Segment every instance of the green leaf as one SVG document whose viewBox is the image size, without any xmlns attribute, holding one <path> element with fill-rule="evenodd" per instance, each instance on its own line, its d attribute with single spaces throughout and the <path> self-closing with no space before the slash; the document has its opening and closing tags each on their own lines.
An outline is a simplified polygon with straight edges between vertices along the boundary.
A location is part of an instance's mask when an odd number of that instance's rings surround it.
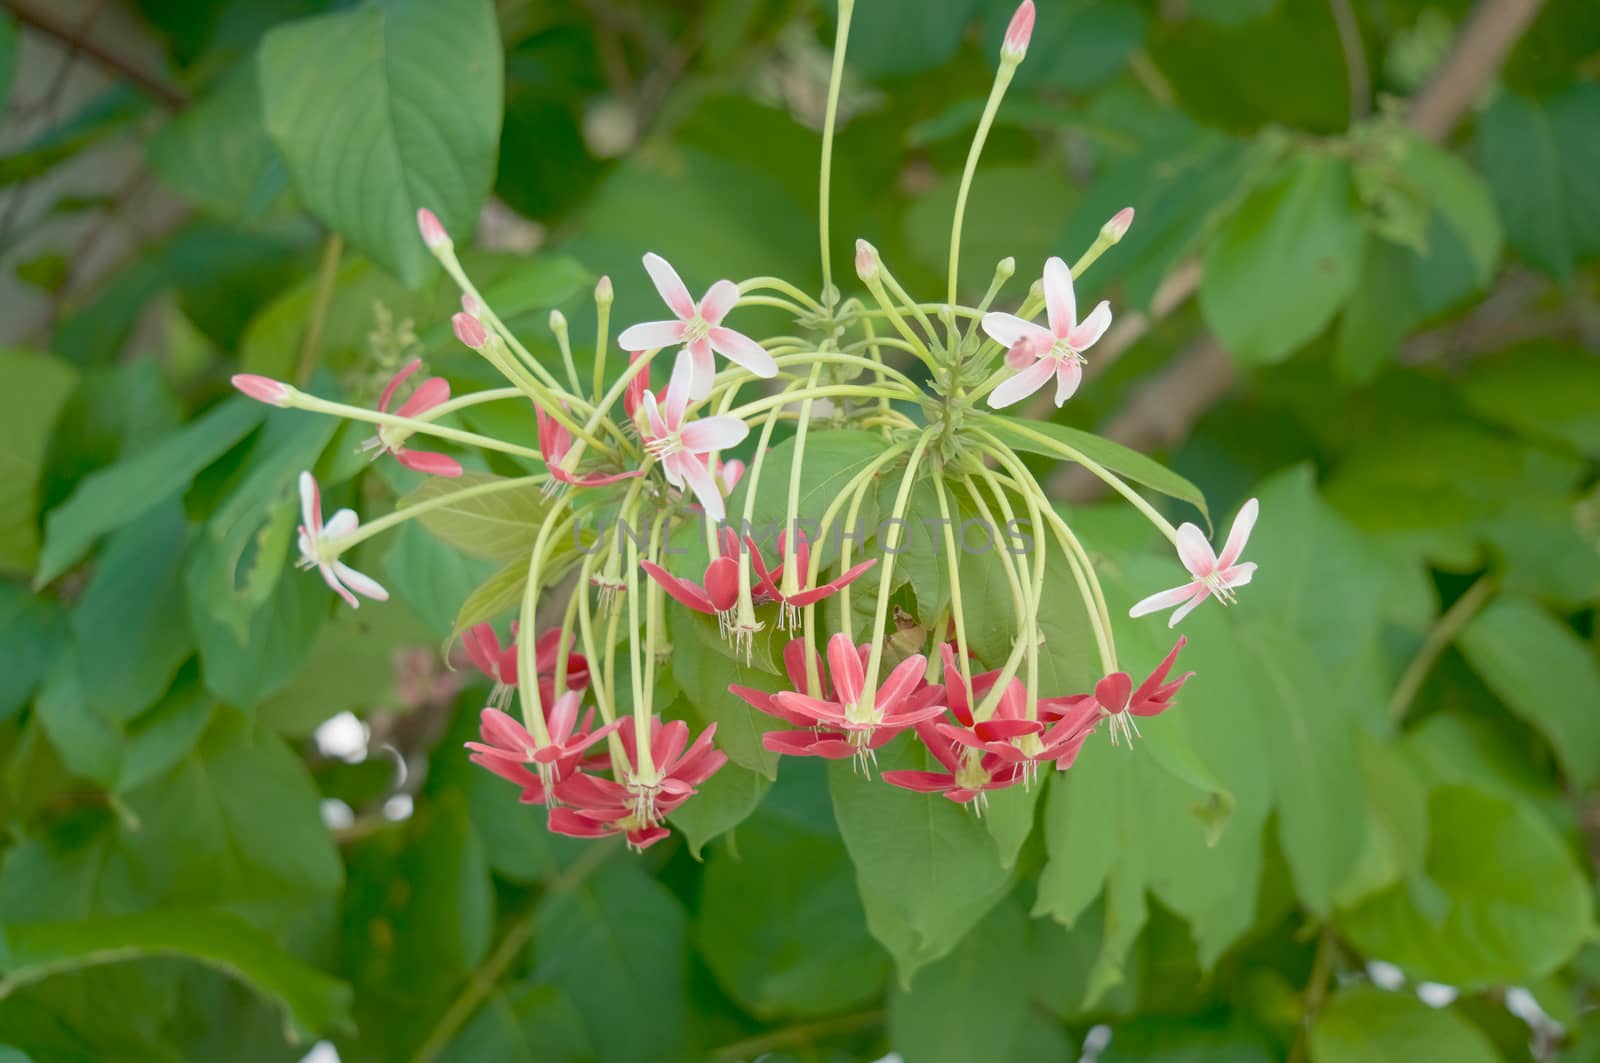
<svg viewBox="0 0 1600 1063">
<path fill-rule="evenodd" d="M 685 803 L 669 817 L 672 825 L 682 831 L 693 855 L 699 859 L 707 842 L 734 829 L 750 817 L 767 793 L 771 782 L 766 776 L 735 763 L 727 763 L 709 779 L 700 785 L 694 799 Z"/>
<path fill-rule="evenodd" d="M 1428 849 L 1422 873 L 1379 894 L 1336 920 L 1341 932 L 1366 954 L 1397 964 L 1414 978 L 1440 981 L 1466 990 L 1531 981 L 1564 964 L 1594 932 L 1591 888 L 1559 835 L 1537 814 L 1522 803 L 1467 786 L 1454 784 L 1435 787 L 1428 798 Z"/>
<path fill-rule="evenodd" d="M 755 709 L 727 689 L 731 683 L 759 690 L 778 690 L 780 681 L 771 673 L 745 664 L 743 659 L 727 655 L 712 619 L 682 607 L 668 606 L 668 630 L 672 643 L 672 674 L 682 691 L 684 699 L 703 724 L 717 723 L 716 745 L 735 763 L 768 779 L 775 779 L 780 756 L 763 748 L 762 735 L 769 730 L 781 729 L 783 724 Z"/>
<path fill-rule="evenodd" d="M 883 78 L 914 73 L 937 67 L 953 56 L 959 48 L 965 31 L 977 11 L 977 0 L 951 0 L 932 9 L 917 0 L 879 0 L 875 3 L 857 5 L 852 16 L 849 44 L 850 63 L 870 77 Z"/>
<path fill-rule="evenodd" d="M 68 630 L 65 610 L 52 599 L 36 596 L 20 585 L 0 582 L 0 720 L 6 719 L 22 708 L 45 678 L 52 662 L 63 652 Z"/>
<path fill-rule="evenodd" d="M 1516 347 L 1504 354 L 1475 362 L 1462 381 L 1462 393 L 1477 415 L 1511 428 L 1531 438 L 1558 440 L 1590 457 L 1600 457 L 1600 412 L 1590 397 L 1600 388 L 1600 364 L 1587 352 L 1575 347 L 1536 344 Z"/>
<path fill-rule="evenodd" d="M 150 165 L 156 175 L 179 195 L 223 220 L 245 225 L 262 217 L 285 191 L 289 177 L 263 125 L 259 84 L 253 57 L 231 71 L 221 85 L 163 126 L 146 146 Z"/>
<path fill-rule="evenodd" d="M 493 573 L 492 563 L 472 557 L 434 537 L 417 522 L 396 530 L 382 561 L 383 581 L 397 600 L 406 604 L 439 639 L 446 638 L 451 633 L 459 604 L 469 595 L 471 588 Z"/>
<path fill-rule="evenodd" d="M 317 642 L 288 685 L 257 709 L 258 720 L 276 732 L 295 737 L 309 736 L 321 722 L 345 710 L 362 715 L 368 711 L 394 702 L 396 681 L 394 651 L 419 646 L 431 653 L 438 652 L 437 636 L 403 605 L 392 603 L 380 608 L 340 609 L 322 628 Z M 287 577 L 315 588 L 323 585 L 315 575 L 295 572 Z"/>
<path fill-rule="evenodd" d="M 6 390 L 0 396 L 0 423 L 7 424 L 7 444 L 0 456 L 0 527 L 0 572 L 22 575 L 31 571 L 39 553 L 38 519 L 43 465 L 52 426 L 76 383 L 78 372 L 50 355 L 17 350 L 0 350 L 0 377 L 6 381 Z M 4 54 L 0 54 L 0 85 L 4 85 Z M 0 53 L 5 35 L 0 31 Z"/>
<path fill-rule="evenodd" d="M 448 230 L 463 235 L 471 231 L 493 181 L 503 107 L 503 50 L 490 0 L 383 0 L 355 10 L 298 21 L 272 30 L 261 42 L 259 80 L 265 125 L 309 211 L 412 286 L 422 278 L 427 254 L 416 228 L 415 211 L 423 206 L 434 211 Z"/>
<path fill-rule="evenodd" d="M 50 511 L 47 519 L 45 540 L 34 581 L 37 587 L 53 581 L 81 558 L 102 535 L 136 520 L 153 506 L 188 486 L 195 475 L 244 438 L 262 420 L 267 407 L 241 396 L 226 401 L 177 432 L 106 469 L 86 477 L 66 502 Z"/>
<path fill-rule="evenodd" d="M 1064 461 L 1059 451 L 1022 433 L 1025 429 L 1044 434 L 1062 443 L 1119 476 L 1194 506 L 1209 525 L 1210 519 L 1204 495 L 1196 485 L 1150 458 L 1115 441 L 1078 429 L 1048 421 L 1026 421 L 1003 415 L 992 415 L 987 422 L 999 429 L 998 434 L 1014 448 Z"/>
<path fill-rule="evenodd" d="M 570 998 L 583 1019 L 598 1059 L 671 1059 L 679 1057 L 686 1035 L 685 994 L 687 986 L 686 917 L 677 900 L 660 884 L 630 865 L 615 864 L 605 867 L 569 891 L 553 893 L 540 904 L 534 935 L 534 979 L 553 986 Z"/>
<path fill-rule="evenodd" d="M 814 532 L 829 507 L 857 474 L 884 452 L 885 441 L 875 433 L 852 429 L 819 431 L 814 428 L 808 436 L 801 466 L 796 518 Z M 763 550 L 772 550 L 787 515 L 788 491 L 795 443 L 792 437 L 772 446 L 766 454 L 751 519 L 751 532 Z M 855 528 L 844 528 L 848 501 L 836 517 L 835 530 L 820 545 L 822 567 L 830 566 L 838 554 L 841 530 L 853 534 L 877 529 L 873 485 L 868 485 Z M 750 481 L 747 476 L 726 504 L 731 523 L 742 521 Z M 898 482 L 893 462 L 874 475 L 877 484 Z M 851 540 L 853 549 L 860 546 L 859 540 Z"/>
<path fill-rule="evenodd" d="M 9 15 L 0 18 L 0 111 L 5 110 L 13 80 L 16 65 L 18 37 L 16 17 Z"/>
<path fill-rule="evenodd" d="M 551 511 L 551 503 L 536 483 L 494 490 L 429 510 L 418 517 L 418 522 L 439 540 L 475 557 L 504 561 L 519 557 L 528 559 L 543 523 Z M 459 478 L 431 477 L 399 500 L 399 508 L 404 509 L 471 488 L 509 480 L 489 474 L 466 472 Z M 557 555 L 576 548 L 569 534 L 555 544 Z"/>
<path fill-rule="evenodd" d="M 1432 1008 L 1410 993 L 1387 992 L 1370 985 L 1354 985 L 1336 994 L 1316 1016 L 1310 1032 L 1311 1057 L 1318 1063 L 1414 1063 L 1421 1060 L 1448 1060 L 1452 1063 L 1495 1063 L 1501 1058 L 1477 1027 L 1449 1008 Z"/>
<path fill-rule="evenodd" d="M 887 786 L 878 778 L 868 779 L 847 761 L 830 764 L 830 789 L 840 833 L 852 858 L 869 929 L 894 958 L 901 983 L 908 984 L 917 970 L 949 953 L 1007 891 L 1011 880 L 993 836 L 972 812 L 937 795 L 918 794 Z M 905 768 L 927 770 L 926 752 L 903 737 L 878 751 L 878 771 Z"/>
<path fill-rule="evenodd" d="M 819 1016 L 860 1006 L 879 996 L 889 971 L 889 959 L 868 932 L 849 857 L 835 834 L 763 810 L 732 843 L 716 847 L 707 863 L 701 889 L 696 945 L 726 991 L 754 1014 L 768 1020 L 783 1016 Z M 702 801 L 703 792 L 684 807 Z"/>
<path fill-rule="evenodd" d="M 580 1017 L 570 999 L 552 986 L 521 982 L 491 996 L 440 1057 L 442 1063 L 479 1063 L 485 1059 L 511 1063 L 578 1063 L 595 1058 Z"/>
<path fill-rule="evenodd" d="M 1385 240 L 1369 240 L 1360 276 L 1353 294 L 1340 319 L 1336 337 L 1336 355 L 1346 378 L 1358 382 L 1368 381 L 1386 364 L 1392 361 L 1401 342 L 1422 314 L 1413 277 L 1416 259 L 1412 251 Z"/>
<path fill-rule="evenodd" d="M 274 1000 L 301 1035 L 311 1036 L 349 1022 L 350 987 L 281 950 L 271 938 L 235 914 L 200 910 L 174 910 L 96 917 L 70 922 L 0 926 L 0 998 L 20 986 L 64 972 L 151 955 L 175 955 L 201 963 L 248 982 L 258 992 Z"/>
<path fill-rule="evenodd" d="M 1199 299 L 1206 322 L 1233 357 L 1244 365 L 1280 362 L 1320 332 L 1355 289 L 1365 236 L 1354 198 L 1348 164 L 1332 155 L 1301 154 L 1284 163 L 1278 177 L 1250 195 L 1224 225 L 1207 252 Z"/>
<path fill-rule="evenodd" d="M 1407 134 L 1396 167 L 1413 189 L 1459 236 L 1468 254 L 1478 286 L 1483 287 L 1491 280 L 1500 256 L 1503 233 L 1490 188 L 1483 178 L 1457 156 L 1413 134 Z"/>
<path fill-rule="evenodd" d="M 1510 710 L 1543 732 L 1567 774 L 1579 787 L 1591 787 L 1600 777 L 1600 717 L 1594 710 L 1600 703 L 1600 671 L 1593 653 L 1572 631 L 1531 600 L 1501 595 L 1472 620 L 1458 637 L 1458 644 L 1473 667 Z"/>
<path fill-rule="evenodd" d="M 1010 899 L 996 906 L 948 956 L 918 972 L 909 985 L 892 988 L 887 1005 L 888 1040 L 895 1053 L 918 1063 L 1015 1057 L 1004 1051 L 1018 1037 L 1029 1010 L 1030 970 L 1025 958 L 1028 948 L 1026 916 L 1020 905 Z M 996 957 L 1006 957 L 1005 962 L 995 963 Z"/>
<path fill-rule="evenodd" d="M 476 587 L 461 603 L 452 625 L 451 641 L 473 626 L 496 619 L 520 603 L 527 582 L 529 563 L 527 558 L 514 558 Z"/>
</svg>

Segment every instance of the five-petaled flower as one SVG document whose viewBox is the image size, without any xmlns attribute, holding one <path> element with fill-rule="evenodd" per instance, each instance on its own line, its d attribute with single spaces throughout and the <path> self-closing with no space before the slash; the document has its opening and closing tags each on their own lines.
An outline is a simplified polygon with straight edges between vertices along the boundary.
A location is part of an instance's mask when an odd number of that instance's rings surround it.
<svg viewBox="0 0 1600 1063">
<path fill-rule="evenodd" d="M 975 753 L 949 737 L 943 728 L 924 721 L 916 726 L 916 735 L 945 770 L 941 772 L 905 769 L 889 770 L 882 772 L 882 779 L 891 785 L 921 793 L 938 793 L 957 803 L 973 803 L 981 816 L 988 791 L 1007 788 L 1029 777 L 1027 763 L 992 752 Z"/>
<path fill-rule="evenodd" d="M 669 835 L 661 820 L 697 792 L 696 788 L 726 763 L 726 755 L 713 747 L 716 724 L 710 724 L 690 746 L 688 724 L 678 720 L 664 723 L 658 716 L 651 721 L 651 771 L 640 769 L 635 726 L 630 721 L 616 732 L 625 753 L 624 779 L 620 782 L 577 771 L 555 784 L 555 796 L 565 806 L 551 809 L 547 825 L 554 832 L 577 837 L 595 837 L 622 833 L 632 848 L 642 849 Z"/>
<path fill-rule="evenodd" d="M 471 662 L 494 683 L 489 700 L 490 705 L 503 709 L 507 707 L 518 683 L 517 621 L 511 624 L 511 640 L 502 647 L 493 625 L 487 622 L 470 627 L 461 637 Z M 535 645 L 535 661 L 542 704 L 551 705 L 555 696 L 555 680 L 561 636 L 560 629 L 552 628 L 537 638 Z M 566 690 L 584 691 L 589 683 L 588 662 L 582 654 L 570 651 L 570 637 L 566 665 Z"/>
<path fill-rule="evenodd" d="M 319 487 L 309 471 L 303 471 L 298 479 L 303 521 L 298 530 L 298 544 L 301 557 L 298 566 L 306 569 L 317 568 L 327 584 L 353 607 L 359 607 L 358 594 L 377 601 L 388 601 L 388 593 L 382 585 L 338 560 L 341 550 L 339 540 L 355 532 L 359 525 L 359 518 L 352 509 L 341 509 L 324 523 L 322 516 Z"/>
<path fill-rule="evenodd" d="M 1039 707 L 1043 715 L 1082 738 L 1091 733 L 1102 719 L 1108 720 L 1113 744 L 1117 744 L 1120 735 L 1131 747 L 1134 737 L 1139 734 L 1135 718 L 1159 715 L 1171 708 L 1178 691 L 1196 673 L 1189 671 L 1171 680 L 1167 678 L 1178 654 L 1186 644 L 1187 638 L 1181 635 L 1172 649 L 1152 673 L 1135 688 L 1127 672 L 1111 673 L 1097 682 L 1092 693 L 1042 700 Z"/>
<path fill-rule="evenodd" d="M 641 568 L 664 589 L 669 596 L 692 610 L 717 617 L 721 632 L 725 638 L 738 603 L 739 587 L 739 573 L 737 537 L 733 530 L 724 527 L 719 555 L 711 559 L 705 570 L 702 582 L 697 584 L 690 580 L 675 576 L 654 562 L 647 560 L 641 561 Z"/>
<path fill-rule="evenodd" d="M 1108 301 L 1101 301 L 1081 323 L 1076 318 L 1076 302 L 1071 271 L 1060 257 L 1051 257 L 1045 265 L 1043 282 L 1048 324 L 1048 329 L 1010 313 L 992 312 L 985 315 L 981 327 L 993 339 L 1007 348 L 1006 363 L 1015 373 L 992 390 L 987 401 L 992 408 L 1005 408 L 1037 392 L 1053 375 L 1056 379 L 1055 404 L 1059 407 L 1075 392 L 1082 378 L 1083 352 L 1099 340 L 1111 323 L 1112 317 Z"/>
<path fill-rule="evenodd" d="M 1014 676 L 1002 690 L 991 713 L 981 722 L 975 721 L 973 700 L 982 703 L 991 695 L 1001 673 L 999 669 L 971 677 L 970 698 L 958 668 L 953 645 L 943 644 L 946 697 L 951 712 L 960 726 L 938 721 L 933 725 L 944 739 L 974 751 L 999 757 L 1002 761 L 1022 765 L 1024 782 L 1031 782 L 1040 764 L 1053 761 L 1061 771 L 1071 766 L 1089 731 L 1074 724 L 1049 724 L 1044 699 L 1038 703 L 1039 718 L 1028 718 L 1026 686 Z"/>
<path fill-rule="evenodd" d="M 647 423 L 643 441 L 647 453 L 660 462 L 667 480 L 675 487 L 689 486 L 711 520 L 720 521 L 726 516 L 723 496 L 703 457 L 741 442 L 748 434 L 748 425 L 732 416 L 713 416 L 685 424 L 685 417 L 689 399 L 690 367 L 681 362 L 672 373 L 664 403 L 658 405 L 655 395 L 646 391 L 641 400 Z"/>
<path fill-rule="evenodd" d="M 422 473 L 447 477 L 459 477 L 463 471 L 459 462 L 444 454 L 409 449 L 403 444 L 413 433 L 411 429 L 401 426 L 384 425 L 362 445 L 362 450 L 371 452 L 374 458 L 385 452 L 391 454 L 405 467 Z M 446 403 L 450 397 L 450 386 L 443 378 L 433 377 L 424 381 L 394 413 L 398 417 L 415 418 Z M 421 367 L 423 361 L 417 357 L 403 367 L 389 382 L 381 393 L 377 406 L 379 413 L 388 413 L 396 392 L 403 382 Z"/>
<path fill-rule="evenodd" d="M 709 397 L 715 373 L 714 350 L 763 379 L 777 375 L 777 366 L 771 355 L 750 337 L 720 324 L 739 299 L 738 286 L 726 279 L 715 282 L 697 305 L 674 268 L 660 256 L 650 252 L 643 258 L 645 268 L 676 320 L 640 323 L 623 330 L 617 341 L 625 350 L 640 351 L 684 344 L 692 371 L 689 397 L 698 400 Z"/>
<path fill-rule="evenodd" d="M 618 728 L 622 720 L 591 730 L 595 710 L 589 709 L 578 724 L 582 693 L 573 689 L 546 706 L 545 717 L 549 742 L 541 744 L 525 726 L 498 708 L 485 707 L 480 714 L 480 742 L 466 742 L 471 761 L 523 787 L 522 802 L 532 804 L 547 804 L 561 782 L 575 773 L 583 763 L 586 751 Z"/>
<path fill-rule="evenodd" d="M 1235 589 L 1249 583 L 1257 566 L 1252 562 L 1239 563 L 1239 559 L 1259 513 L 1259 503 L 1254 497 L 1245 503 L 1236 517 L 1220 555 L 1214 553 L 1204 534 L 1196 525 L 1186 522 L 1177 529 L 1176 544 L 1180 559 L 1194 578 L 1191 582 L 1149 596 L 1135 604 L 1129 611 L 1130 617 L 1138 617 L 1178 605 L 1168 622 L 1172 628 L 1208 597 L 1215 596 L 1226 605 L 1235 602 Z"/>
</svg>

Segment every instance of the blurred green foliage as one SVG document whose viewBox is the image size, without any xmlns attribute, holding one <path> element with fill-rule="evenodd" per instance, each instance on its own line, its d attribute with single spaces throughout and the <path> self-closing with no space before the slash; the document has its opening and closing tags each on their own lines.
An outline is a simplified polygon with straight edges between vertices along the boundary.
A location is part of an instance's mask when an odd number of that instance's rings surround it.
<svg viewBox="0 0 1600 1063">
<path fill-rule="evenodd" d="M 555 356 L 544 314 L 564 307 L 583 348 L 592 280 L 614 278 L 617 322 L 656 316 L 637 256 L 662 252 L 697 286 L 760 273 L 817 287 L 815 177 L 834 5 L 793 0 L 366 0 L 362 3 L 140 0 L 121 5 L 176 100 L 119 82 L 12 143 L 0 167 L 3 195 L 33 195 L 32 215 L 0 210 L 9 272 L 49 303 L 48 322 L 3 337 L 0 552 L 0 1059 L 295 1060 L 324 1038 L 347 1060 L 547 1060 L 1076 1058 L 1087 1035 L 1102 1061 L 1600 1059 L 1600 959 L 1593 908 L 1600 837 L 1600 366 L 1594 345 L 1600 245 L 1600 15 L 1589 0 L 1549 0 L 1444 143 L 1428 143 L 1402 120 L 1471 13 L 1461 0 L 1043 0 L 1033 44 L 978 170 L 961 270 L 978 295 L 1001 255 L 1031 279 L 1047 254 L 1077 255 L 1116 208 L 1137 208 L 1133 232 L 1086 276 L 1084 292 L 1153 327 L 1045 427 L 1150 489 L 1175 519 L 1261 497 L 1257 579 L 1237 609 L 1196 613 L 1182 666 L 1200 673 L 1133 754 L 1101 748 L 1038 789 L 997 794 L 989 815 L 766 754 L 748 709 L 723 691 L 734 669 L 683 615 L 664 682 L 675 715 L 716 722 L 732 763 L 674 818 L 685 837 L 639 855 L 559 837 L 461 753 L 485 687 L 438 664 L 441 641 L 516 599 L 515 557 L 540 514 L 533 498 L 493 513 L 445 511 L 357 554 L 397 598 L 353 613 L 288 563 L 298 469 L 313 468 L 335 506 L 372 510 L 430 489 L 412 474 L 364 464 L 358 431 L 228 397 L 234 370 L 292 376 L 363 403 L 413 354 L 461 389 L 488 377 L 448 333 L 454 294 L 415 238 L 414 206 L 440 213 L 493 303 L 539 356 Z M 868 237 L 914 292 L 940 293 L 955 186 L 1010 8 L 997 0 L 857 0 L 833 176 L 833 262 Z M 52 179 L 58 167 L 128 147 L 179 211 L 109 269 L 87 276 L 53 226 L 114 224 L 122 207 Z M 1209 334 L 1236 377 L 1219 400 L 1150 435 L 1182 477 L 1082 431 L 1109 422 Z M 1118 599 L 1171 583 L 1173 560 L 1123 510 L 1063 499 Z M 39 27 L 0 16 L 0 98 L 20 117 L 51 89 L 12 77 L 29 48 L 60 50 Z M 812 442 L 817 494 L 861 456 L 843 431 Z M 365 758 L 341 759 L 311 736 L 341 712 L 365 722 Z M 1148 668 L 1166 649 L 1164 629 L 1118 620 L 1127 663 Z M 531 419 L 484 406 L 466 422 L 532 445 Z M 1049 668 L 1081 683 L 1084 633 L 1060 629 Z M 924 605 L 949 591 L 909 558 L 902 571 Z M 1198 297 L 1169 304 L 1162 287 L 1199 262 Z M 1426 981 L 1458 990 L 1448 1007 L 1412 991 Z M 501 457 L 474 474 L 527 471 Z"/>
</svg>

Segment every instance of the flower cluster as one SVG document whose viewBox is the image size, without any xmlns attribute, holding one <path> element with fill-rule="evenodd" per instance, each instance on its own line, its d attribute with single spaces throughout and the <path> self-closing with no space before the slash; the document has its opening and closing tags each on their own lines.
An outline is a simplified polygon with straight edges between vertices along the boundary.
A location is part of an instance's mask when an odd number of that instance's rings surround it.
<svg viewBox="0 0 1600 1063">
<path fill-rule="evenodd" d="M 538 508 L 525 556 L 516 558 L 520 603 L 503 645 L 492 606 L 503 594 L 472 595 L 457 622 L 469 657 L 492 685 L 471 760 L 520 787 L 522 802 L 545 806 L 551 831 L 582 837 L 620 834 L 640 849 L 668 836 L 667 820 L 726 760 L 710 725 L 698 734 L 659 711 L 679 699 L 666 669 L 672 632 L 696 631 L 694 613 L 714 617 L 729 661 L 754 662 L 761 632 L 783 632 L 784 689 L 728 688 L 774 722 L 761 745 L 783 755 L 848 760 L 870 773 L 883 746 L 898 739 L 922 746 L 928 770 L 884 770 L 888 784 L 982 808 L 986 794 L 1068 769 L 1102 723 L 1115 744 L 1134 739 L 1137 719 L 1167 710 L 1191 673 L 1171 677 L 1183 641 L 1139 684 L 1117 664 L 1115 631 L 1093 560 L 1008 439 L 1090 470 L 1141 511 L 1170 540 L 1192 580 L 1134 604 L 1131 617 L 1173 607 L 1172 626 L 1209 597 L 1229 605 L 1256 567 L 1240 559 L 1258 512 L 1253 499 L 1241 511 L 1219 555 L 1193 523 L 1175 527 L 1115 472 L 1024 418 L 1000 415 L 1051 384 L 1060 408 L 1082 387 L 1090 352 L 1113 323 L 1105 300 L 1080 319 L 1073 282 L 1129 230 L 1133 210 L 1118 211 L 1075 263 L 1051 256 L 1027 296 L 1009 312 L 990 308 L 1016 267 L 1005 259 L 979 306 L 960 303 L 957 270 L 964 206 L 988 127 L 1028 43 L 1036 13 L 1024 1 L 1006 34 L 993 89 L 964 169 L 952 231 L 948 298 L 914 300 L 871 245 L 858 240 L 855 269 L 865 293 L 846 299 L 833 282 L 824 221 L 820 296 L 775 277 L 713 281 L 698 302 L 666 259 L 647 253 L 642 264 L 671 317 L 629 325 L 616 337 L 627 363 L 610 359 L 611 280 L 596 284 L 592 380 L 582 380 L 562 314 L 550 319 L 562 360 L 540 360 L 505 326 L 462 268 L 446 228 L 425 208 L 417 213 L 422 240 L 463 293 L 454 336 L 505 378 L 506 386 L 452 397 L 450 384 L 412 360 L 394 376 L 373 409 L 344 404 L 256 375 L 235 377 L 238 389 L 261 402 L 374 424 L 366 450 L 425 477 L 459 478 L 459 485 L 430 489 L 363 527 L 349 508 L 323 522 L 319 485 L 303 473 L 300 554 L 350 606 L 388 594 L 343 560 L 382 530 L 442 509 L 459 515 L 501 493 Z M 986 593 L 1010 594 L 1011 649 L 986 662 L 972 648 L 963 593 L 974 591 L 951 532 L 961 518 L 1028 528 L 1039 543 L 1028 555 L 999 551 Z M 1044 616 L 1081 610 L 1100 665 L 1076 690 L 1043 690 Z M 916 496 L 940 509 L 945 538 L 941 594 L 906 593 L 906 524 Z M 518 403 L 537 426 L 537 449 L 471 430 L 461 412 L 483 403 Z M 776 308 L 792 322 L 782 335 L 758 339 L 741 313 Z M 933 633 L 925 646 L 890 641 L 903 605 L 921 611 L 911 630 Z M 833 545 L 829 532 L 856 527 L 863 511 L 883 517 L 875 534 Z M 820 442 L 842 425 L 855 455 L 846 462 Z M 1050 567 L 1069 572 L 1076 594 L 1046 593 Z M 528 475 L 487 476 L 485 454 Z M 650 383 L 664 354 L 672 363 L 659 392 Z M 705 544 L 702 558 L 678 558 L 695 541 Z M 412 447 L 421 436 L 452 453 Z"/>
</svg>

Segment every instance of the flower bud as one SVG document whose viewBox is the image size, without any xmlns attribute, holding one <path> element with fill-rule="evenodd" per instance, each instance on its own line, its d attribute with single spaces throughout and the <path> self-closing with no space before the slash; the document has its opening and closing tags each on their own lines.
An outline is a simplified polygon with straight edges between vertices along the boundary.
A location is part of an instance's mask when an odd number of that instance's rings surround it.
<svg viewBox="0 0 1600 1063">
<path fill-rule="evenodd" d="M 549 315 L 549 326 L 552 332 L 558 336 L 564 336 L 567 331 L 567 321 L 563 313 L 557 309 L 553 309 Z"/>
<path fill-rule="evenodd" d="M 595 290 L 595 299 L 597 304 L 609 306 L 614 300 L 614 292 L 612 282 L 608 275 L 603 275 L 597 282 Z"/>
<path fill-rule="evenodd" d="M 1014 64 L 1020 62 L 1025 55 L 1035 22 L 1035 6 L 1032 0 L 1023 0 L 1012 16 L 1004 37 L 1001 53 L 1002 62 Z"/>
<path fill-rule="evenodd" d="M 1119 211 L 1102 227 L 1101 235 L 1113 243 L 1120 241 L 1129 230 L 1134 219 L 1135 210 L 1129 206 Z"/>
<path fill-rule="evenodd" d="M 426 208 L 420 208 L 417 212 L 417 220 L 419 231 L 427 247 L 436 253 L 448 250 L 452 247 L 451 239 L 437 216 Z"/>
<path fill-rule="evenodd" d="M 475 317 L 479 316 L 483 310 L 483 305 L 477 298 L 470 294 L 463 293 L 460 301 L 462 309 L 464 312 Z"/>
<path fill-rule="evenodd" d="M 453 315 L 452 322 L 456 337 L 466 346 L 474 350 L 481 350 L 488 343 L 488 336 L 481 322 L 470 314 L 463 312 Z"/>
<path fill-rule="evenodd" d="M 287 407 L 294 390 L 282 382 L 264 376 L 253 374 L 236 374 L 230 379 L 233 386 L 247 396 L 261 402 L 280 407 Z"/>
<path fill-rule="evenodd" d="M 876 250 L 869 242 L 859 238 L 856 242 L 855 269 L 858 275 L 864 282 L 869 282 L 877 276 L 879 265 L 879 258 Z"/>
<path fill-rule="evenodd" d="M 997 265 L 995 273 L 997 280 L 1002 283 L 1012 277 L 1015 271 L 1016 265 L 1014 257 L 1008 256 L 1000 261 Z"/>
</svg>

